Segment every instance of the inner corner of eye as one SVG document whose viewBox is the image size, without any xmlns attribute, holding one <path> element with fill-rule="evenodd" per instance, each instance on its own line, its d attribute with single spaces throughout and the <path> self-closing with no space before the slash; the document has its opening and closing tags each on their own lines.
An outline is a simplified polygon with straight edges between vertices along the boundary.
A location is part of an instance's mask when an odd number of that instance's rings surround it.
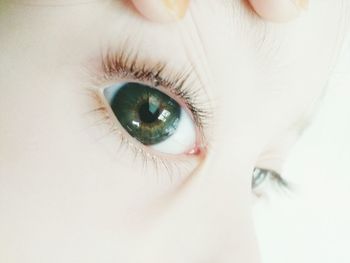
<svg viewBox="0 0 350 263">
<path fill-rule="evenodd" d="M 136 82 L 120 82 L 112 85 L 104 89 L 103 93 L 110 106 L 113 113 L 123 129 L 132 137 L 144 145 L 160 152 L 173 155 L 186 154 L 195 154 L 198 152 L 196 144 L 197 140 L 197 130 L 193 120 L 188 111 L 175 100 L 155 87 Z"/>
<path fill-rule="evenodd" d="M 122 82 L 120 83 L 116 83 L 103 89 L 103 94 L 106 99 L 109 102 L 107 103 L 111 103 L 115 95 L 120 88 L 127 83 Z"/>
</svg>

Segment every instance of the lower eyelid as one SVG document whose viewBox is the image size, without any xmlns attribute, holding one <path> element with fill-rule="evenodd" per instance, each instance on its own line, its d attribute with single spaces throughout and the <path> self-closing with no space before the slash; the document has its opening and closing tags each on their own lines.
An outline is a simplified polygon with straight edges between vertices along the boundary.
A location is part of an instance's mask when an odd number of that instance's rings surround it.
<svg viewBox="0 0 350 263">
<path fill-rule="evenodd" d="M 185 155 L 175 156 L 159 153 L 155 150 L 143 145 L 127 134 L 115 118 L 113 113 L 108 105 L 108 103 L 103 94 L 103 88 L 93 88 L 90 93 L 94 107 L 90 112 L 94 117 L 99 125 L 95 126 L 96 128 L 104 130 L 104 137 L 100 139 L 112 139 L 114 145 L 109 145 L 108 147 L 114 148 L 115 158 L 116 162 L 126 158 L 126 162 L 130 162 L 130 165 L 136 165 L 135 173 L 145 174 L 162 180 L 163 183 L 176 184 L 191 175 L 191 174 L 201 162 L 201 158 L 197 156 L 191 156 Z"/>
<path fill-rule="evenodd" d="M 206 142 L 204 134 L 204 123 L 207 123 L 208 114 L 210 108 L 206 94 L 200 86 L 201 84 L 196 78 L 196 74 L 192 72 L 192 66 L 187 66 L 177 70 L 173 70 L 173 68 L 167 68 L 165 63 L 158 63 L 153 60 L 141 59 L 141 55 L 135 53 L 126 46 L 116 51 L 106 50 L 102 53 L 99 61 L 103 62 L 100 65 L 92 66 L 89 71 L 90 75 L 95 76 L 90 83 L 94 83 L 93 91 L 95 95 L 94 96 L 95 115 L 107 129 L 106 133 L 109 138 L 115 137 L 117 144 L 114 144 L 116 155 L 119 156 L 120 149 L 127 151 L 131 157 L 129 161 L 131 165 L 134 159 L 140 160 L 141 166 L 145 166 L 146 173 L 170 175 L 164 177 L 178 177 L 189 176 L 202 161 L 206 155 Z M 174 99 L 182 106 L 187 109 L 196 124 L 197 139 L 195 148 L 181 155 L 172 155 L 159 153 L 157 150 L 143 145 L 126 132 L 114 115 L 103 93 L 104 88 L 117 83 L 126 81 L 139 82 L 154 86 L 150 83 L 157 84 L 157 89 Z"/>
</svg>

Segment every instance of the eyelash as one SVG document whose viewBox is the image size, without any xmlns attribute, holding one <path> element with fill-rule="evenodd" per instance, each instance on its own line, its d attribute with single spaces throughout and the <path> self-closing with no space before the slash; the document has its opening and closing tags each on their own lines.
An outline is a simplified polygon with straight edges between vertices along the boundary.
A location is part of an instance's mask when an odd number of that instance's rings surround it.
<svg viewBox="0 0 350 263">
<path fill-rule="evenodd" d="M 184 106 L 190 111 L 197 127 L 200 128 L 203 134 L 203 129 L 207 121 L 210 112 L 207 108 L 207 105 L 200 105 L 195 99 L 200 93 L 199 89 L 194 89 L 194 85 L 190 81 L 190 77 L 193 73 L 192 69 L 189 68 L 180 73 L 172 73 L 166 69 L 166 63 L 156 63 L 153 67 L 146 63 L 138 63 L 138 54 L 133 55 L 123 52 L 115 54 L 108 52 L 102 58 L 102 70 L 104 73 L 104 79 L 108 81 L 117 79 L 116 77 L 120 79 L 131 79 L 140 81 L 159 89 L 164 92 L 169 91 L 169 95 L 174 97 Z M 189 87 L 191 84 L 191 90 Z M 164 91 L 161 87 L 165 89 Z"/>
<path fill-rule="evenodd" d="M 292 188 L 289 182 L 284 179 L 280 174 L 272 170 L 255 167 L 253 171 L 252 181 L 251 186 L 253 193 L 258 197 L 262 197 L 264 194 L 264 190 L 263 192 L 259 191 L 259 188 L 265 183 L 269 183 L 273 185 L 271 186 L 277 186 L 279 190 L 287 191 L 291 191 L 293 189 Z"/>
<path fill-rule="evenodd" d="M 199 95 L 199 89 L 194 89 L 195 85 L 189 80 L 193 73 L 190 69 L 180 73 L 174 73 L 170 70 L 168 70 L 165 64 L 157 63 L 152 66 L 148 63 L 139 62 L 137 54 L 133 55 L 125 52 L 115 53 L 107 52 L 102 58 L 101 71 L 102 75 L 97 78 L 96 87 L 102 86 L 106 87 L 106 83 L 127 80 L 134 81 L 138 81 L 154 87 L 174 98 L 181 106 L 186 108 L 190 113 L 197 128 L 198 144 L 200 151 L 196 152 L 196 158 L 204 158 L 205 153 L 207 146 L 204 130 L 210 117 L 207 105 L 200 104 L 196 99 Z M 190 173 L 192 171 L 184 171 L 179 167 L 181 163 L 185 168 L 194 159 L 187 156 L 171 156 L 161 153 L 157 153 L 140 143 L 133 140 L 123 129 L 114 118 L 110 108 L 104 97 L 101 89 L 97 92 L 93 89 L 93 96 L 97 106 L 93 111 L 101 114 L 103 123 L 108 123 L 110 128 L 109 133 L 117 133 L 120 137 L 120 149 L 131 149 L 135 159 L 141 157 L 144 168 L 148 168 L 149 164 L 153 164 L 152 168 L 158 176 L 161 166 L 169 175 L 171 183 L 176 171 L 179 171 L 179 175 Z"/>
</svg>

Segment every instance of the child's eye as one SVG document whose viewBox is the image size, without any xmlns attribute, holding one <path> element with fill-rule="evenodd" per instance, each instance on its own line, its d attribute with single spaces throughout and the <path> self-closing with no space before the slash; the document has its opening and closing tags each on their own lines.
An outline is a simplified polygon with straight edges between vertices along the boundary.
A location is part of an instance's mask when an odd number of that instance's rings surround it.
<svg viewBox="0 0 350 263">
<path fill-rule="evenodd" d="M 134 138 L 143 144 L 163 153 L 172 154 L 179 154 L 190 153 L 196 148 L 196 129 L 192 119 L 184 108 L 178 102 L 159 90 L 150 86 L 136 82 L 125 82 L 112 85 L 104 90 L 104 94 L 114 114 L 122 127 Z"/>
<path fill-rule="evenodd" d="M 275 189 L 291 190 L 289 183 L 279 174 L 276 172 L 272 170 L 264 169 L 256 167 L 253 172 L 252 181 L 251 186 L 254 194 L 258 196 L 262 196 L 264 193 L 270 191 L 265 187 L 278 186 Z"/>
<path fill-rule="evenodd" d="M 97 74 L 92 80 L 94 87 L 92 91 L 93 101 L 95 109 L 92 111 L 98 113 L 98 117 L 107 127 L 106 133 L 115 135 L 116 149 L 119 153 L 123 150 L 123 154 L 117 159 L 124 160 L 131 160 L 135 166 L 143 174 L 158 175 L 154 178 L 169 178 L 171 183 L 175 182 L 174 178 L 178 178 L 178 182 L 190 175 L 206 156 L 207 150 L 207 125 L 211 117 L 212 108 L 203 84 L 193 69 L 191 65 L 184 65 L 180 70 L 169 66 L 164 62 L 157 62 L 151 59 L 145 59 L 138 55 L 131 52 L 126 48 L 115 52 L 108 51 L 102 53 L 101 66 L 97 66 Z"/>
</svg>

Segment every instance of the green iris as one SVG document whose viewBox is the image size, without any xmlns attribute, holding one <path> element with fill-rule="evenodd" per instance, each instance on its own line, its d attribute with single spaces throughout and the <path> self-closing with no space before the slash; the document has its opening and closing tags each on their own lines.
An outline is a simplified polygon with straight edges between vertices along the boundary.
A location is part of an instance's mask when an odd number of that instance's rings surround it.
<svg viewBox="0 0 350 263">
<path fill-rule="evenodd" d="M 146 145 L 153 145 L 162 142 L 171 136 L 176 130 L 180 121 L 181 111 L 180 105 L 174 100 L 165 94 L 154 88 L 138 83 L 129 82 L 131 83 L 125 83 L 115 94 L 111 101 L 111 107 L 114 113 L 121 124 L 130 135 Z"/>
</svg>

